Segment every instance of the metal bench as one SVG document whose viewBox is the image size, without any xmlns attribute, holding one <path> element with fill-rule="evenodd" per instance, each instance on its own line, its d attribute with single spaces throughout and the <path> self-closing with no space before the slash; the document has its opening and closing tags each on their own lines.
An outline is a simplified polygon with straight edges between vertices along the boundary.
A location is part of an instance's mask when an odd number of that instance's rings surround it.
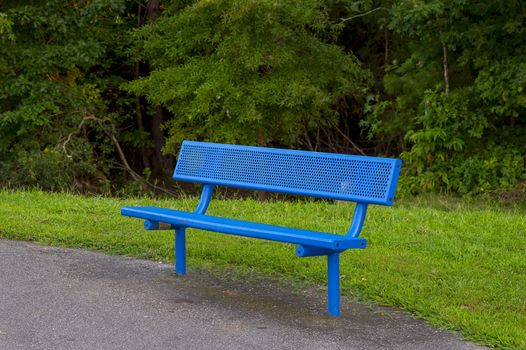
<svg viewBox="0 0 526 350">
<path fill-rule="evenodd" d="M 366 248 L 366 240 L 359 237 L 365 218 L 368 204 L 392 205 L 402 161 L 395 159 L 371 157 L 222 144 L 188 141 L 183 141 L 173 178 L 178 180 L 204 184 L 200 200 L 195 211 L 190 212 L 154 207 L 122 207 L 121 215 L 145 219 L 144 226 L 147 230 L 175 229 L 175 273 L 186 274 L 186 228 L 192 228 L 294 244 L 298 245 L 295 251 L 299 257 L 328 255 L 328 313 L 333 316 L 340 316 L 339 253 L 351 248 Z M 256 190 L 260 190 L 356 202 L 352 225 L 345 235 L 290 228 L 213 216 L 205 214 L 212 196 L 214 187 L 219 185 Z"/>
</svg>

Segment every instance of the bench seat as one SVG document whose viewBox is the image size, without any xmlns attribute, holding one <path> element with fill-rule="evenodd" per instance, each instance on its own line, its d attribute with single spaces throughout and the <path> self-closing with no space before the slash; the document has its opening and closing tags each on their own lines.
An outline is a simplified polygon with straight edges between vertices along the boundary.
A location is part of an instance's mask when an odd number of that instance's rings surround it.
<svg viewBox="0 0 526 350">
<path fill-rule="evenodd" d="M 175 227 L 194 228 L 203 230 L 212 231 L 235 235 L 276 241 L 329 249 L 336 251 L 342 251 L 351 248 L 366 248 L 366 239 L 355 237 L 345 237 L 341 235 L 272 225 L 239 220 L 176 210 L 156 207 L 124 207 L 120 210 L 122 215 L 139 218 L 156 222 L 163 222 L 171 224 Z"/>
</svg>

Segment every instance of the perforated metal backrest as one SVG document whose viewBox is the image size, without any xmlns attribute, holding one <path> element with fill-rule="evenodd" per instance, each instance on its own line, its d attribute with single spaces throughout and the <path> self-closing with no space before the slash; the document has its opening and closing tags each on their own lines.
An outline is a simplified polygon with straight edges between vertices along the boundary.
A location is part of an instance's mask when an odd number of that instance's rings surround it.
<svg viewBox="0 0 526 350">
<path fill-rule="evenodd" d="M 295 194 L 342 200 L 388 205 L 392 204 L 402 161 L 395 159 L 359 156 L 258 147 L 233 145 L 188 141 L 184 141 L 179 156 L 173 178 L 177 180 Z"/>
</svg>

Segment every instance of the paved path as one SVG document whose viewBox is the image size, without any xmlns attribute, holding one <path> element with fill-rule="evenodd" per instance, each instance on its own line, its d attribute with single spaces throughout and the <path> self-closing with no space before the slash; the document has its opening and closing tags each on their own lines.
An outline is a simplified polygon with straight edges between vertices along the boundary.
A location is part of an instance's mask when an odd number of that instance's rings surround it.
<svg viewBox="0 0 526 350">
<path fill-rule="evenodd" d="M 318 291 L 293 289 L 274 281 L 258 281 L 244 284 L 243 278 L 218 279 L 205 272 L 193 272 L 187 277 L 174 276 L 170 265 L 105 255 L 88 251 L 47 247 L 29 243 L 0 240 L 0 349 L 127 349 L 385 349 L 475 349 L 479 348 L 449 333 L 435 330 L 403 313 L 390 309 L 361 305 L 344 300 L 343 318 L 333 319 L 325 316 L 325 296 Z"/>
</svg>

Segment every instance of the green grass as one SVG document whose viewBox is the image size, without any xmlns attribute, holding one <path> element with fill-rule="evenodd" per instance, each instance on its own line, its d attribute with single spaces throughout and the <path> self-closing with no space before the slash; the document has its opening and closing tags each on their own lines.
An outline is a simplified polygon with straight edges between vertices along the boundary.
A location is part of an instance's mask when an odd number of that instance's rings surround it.
<svg viewBox="0 0 526 350">
<path fill-rule="evenodd" d="M 370 246 L 364 250 L 347 251 L 342 256 L 342 290 L 360 299 L 404 308 L 440 327 L 461 331 L 466 338 L 482 344 L 503 348 L 526 349 L 526 210 L 471 202 L 423 199 L 403 202 L 393 208 L 374 206 L 370 208 L 363 232 Z M 0 191 L 0 238 L 37 241 L 45 244 L 86 248 L 110 253 L 173 262 L 173 233 L 166 231 L 148 232 L 143 230 L 141 220 L 120 217 L 119 208 L 124 205 L 153 205 L 190 210 L 197 204 L 195 199 L 168 200 L 88 198 L 65 194 Z M 323 257 L 297 258 L 293 253 L 294 246 L 189 229 L 188 250 L 188 268 L 226 268 L 237 271 L 254 271 L 321 285 L 326 283 L 326 262 Z M 330 232 L 346 232 L 352 218 L 352 205 L 323 202 L 259 202 L 252 200 L 214 200 L 209 210 L 210 214 Z"/>
</svg>

